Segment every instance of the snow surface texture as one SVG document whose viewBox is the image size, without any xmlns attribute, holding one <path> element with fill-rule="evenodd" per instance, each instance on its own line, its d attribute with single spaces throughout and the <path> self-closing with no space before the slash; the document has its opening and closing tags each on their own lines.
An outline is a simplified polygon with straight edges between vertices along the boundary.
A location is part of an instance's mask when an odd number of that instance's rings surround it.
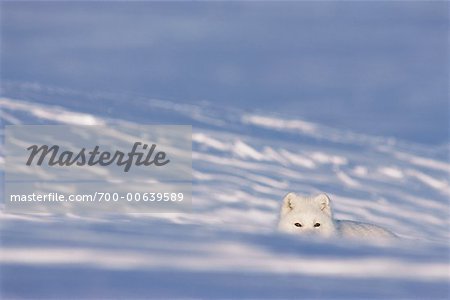
<svg viewBox="0 0 450 300">
<path fill-rule="evenodd" d="M 186 105 L 129 95 L 89 94 L 31 84 L 5 83 L 0 105 L 3 124 L 117 124 L 137 127 L 141 124 L 193 124 L 193 212 L 189 214 L 142 214 L 105 216 L 55 215 L 26 215 L 1 213 L 1 298 L 73 298 L 346 298 L 414 298 L 445 299 L 449 297 L 449 225 L 450 167 L 445 146 L 432 148 L 385 138 L 352 133 L 278 115 L 248 113 L 237 109 L 212 106 L 207 103 L 200 105 Z M 312 239 L 274 233 L 282 197 L 289 191 L 310 194 L 324 191 L 332 198 L 336 219 L 349 219 L 381 225 L 403 237 L 398 242 L 389 243 Z"/>
</svg>

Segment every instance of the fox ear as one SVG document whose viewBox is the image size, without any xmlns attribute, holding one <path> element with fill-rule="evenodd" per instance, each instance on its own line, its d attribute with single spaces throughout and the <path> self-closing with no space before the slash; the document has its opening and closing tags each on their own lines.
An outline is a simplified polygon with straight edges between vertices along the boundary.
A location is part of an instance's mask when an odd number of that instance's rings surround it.
<svg viewBox="0 0 450 300">
<path fill-rule="evenodd" d="M 325 194 L 323 193 L 316 196 L 315 195 L 314 202 L 317 203 L 320 207 L 320 209 L 326 213 L 331 216 L 332 211 L 331 210 L 331 202 L 330 198 Z"/>
<path fill-rule="evenodd" d="M 297 196 L 295 193 L 291 192 L 290 191 L 283 199 L 280 215 L 283 216 L 285 215 L 293 209 L 293 205 L 292 200 L 294 200 Z"/>
</svg>

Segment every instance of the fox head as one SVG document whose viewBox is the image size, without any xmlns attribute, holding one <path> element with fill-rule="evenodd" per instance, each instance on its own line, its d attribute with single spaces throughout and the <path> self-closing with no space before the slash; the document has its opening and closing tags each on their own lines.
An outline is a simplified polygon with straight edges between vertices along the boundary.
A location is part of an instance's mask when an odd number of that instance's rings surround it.
<svg viewBox="0 0 450 300">
<path fill-rule="evenodd" d="M 335 231 L 335 225 L 333 219 L 330 198 L 325 194 L 321 194 L 311 197 L 304 197 L 291 192 L 284 197 L 280 213 L 280 220 L 278 226 L 279 230 L 284 232 L 298 234 L 310 234 L 326 236 L 332 235 Z"/>
</svg>

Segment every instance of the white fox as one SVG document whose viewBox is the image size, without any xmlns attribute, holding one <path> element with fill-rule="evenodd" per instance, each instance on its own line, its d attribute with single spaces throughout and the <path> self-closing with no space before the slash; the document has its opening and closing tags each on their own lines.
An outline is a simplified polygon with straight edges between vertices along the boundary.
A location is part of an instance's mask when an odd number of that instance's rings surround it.
<svg viewBox="0 0 450 300">
<path fill-rule="evenodd" d="M 372 238 L 396 238 L 395 234 L 381 227 L 371 224 L 345 220 L 334 220 L 332 212 L 330 198 L 325 194 L 321 194 L 311 197 L 304 197 L 291 192 L 284 197 L 279 219 L 278 229 L 283 232 L 297 234 L 315 234 L 327 237 L 337 235 L 345 237 Z"/>
</svg>

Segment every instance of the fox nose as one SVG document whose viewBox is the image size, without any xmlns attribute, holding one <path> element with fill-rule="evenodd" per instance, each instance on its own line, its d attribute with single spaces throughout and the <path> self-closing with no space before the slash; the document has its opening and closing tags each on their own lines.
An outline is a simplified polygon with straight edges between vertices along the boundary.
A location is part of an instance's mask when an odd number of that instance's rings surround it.
<svg viewBox="0 0 450 300">
<path fill-rule="evenodd" d="M 310 229 L 312 228 L 305 228 L 303 232 L 304 232 L 305 235 L 313 235 L 314 231 L 312 230 Z"/>
</svg>

